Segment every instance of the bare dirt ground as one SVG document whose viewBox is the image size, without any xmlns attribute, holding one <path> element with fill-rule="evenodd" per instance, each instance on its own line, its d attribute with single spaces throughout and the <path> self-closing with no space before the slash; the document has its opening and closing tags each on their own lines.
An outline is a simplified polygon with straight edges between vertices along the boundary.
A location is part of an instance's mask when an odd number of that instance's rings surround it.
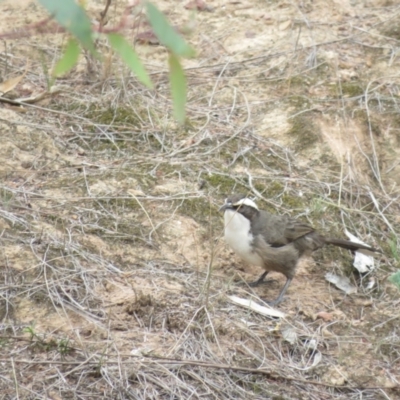
<svg viewBox="0 0 400 400">
<path fill-rule="evenodd" d="M 26 74 L 19 84 L 0 101 L 0 175 L 1 315 L 0 399 L 400 399 L 400 292 L 387 278 L 398 270 L 400 261 L 400 94 L 400 6 L 390 0 L 240 1 L 207 0 L 208 10 L 195 12 L 185 9 L 186 1 L 155 1 L 175 26 L 193 28 L 187 39 L 198 50 L 198 58 L 184 61 L 189 83 L 188 120 L 182 128 L 173 121 L 164 47 L 137 42 L 136 47 L 157 86 L 154 92 L 143 88 L 100 39 L 98 47 L 105 56 L 104 64 L 84 57 L 68 76 L 56 81 L 52 93 L 47 93 L 49 72 L 61 53 L 67 34 L 35 35 L 0 42 L 1 77 L 5 81 Z M 256 278 L 262 271 L 245 265 L 228 250 L 222 240 L 222 219 L 217 210 L 229 193 L 244 192 L 257 198 L 259 207 L 296 216 L 331 236 L 344 237 L 345 228 L 385 253 L 376 259 L 376 269 L 366 277 L 355 274 L 350 253 L 327 247 L 302 263 L 280 309 L 286 316 L 281 319 L 268 318 L 231 303 L 229 294 L 263 303 L 262 298 L 275 298 L 285 278 L 275 273 L 273 283 L 252 290 L 241 283 Z M 39 21 L 47 16 L 35 1 L 1 1 L 2 32 Z M 349 278 L 358 291 L 348 296 L 324 279 L 328 271 Z M 127 2 L 116 0 L 108 11 L 108 27 L 118 24 Z M 104 6 L 102 1 L 87 1 L 88 12 L 95 21 Z M 146 26 L 125 31 L 132 44 Z M 18 100 L 42 95 L 41 100 L 21 104 Z"/>
</svg>

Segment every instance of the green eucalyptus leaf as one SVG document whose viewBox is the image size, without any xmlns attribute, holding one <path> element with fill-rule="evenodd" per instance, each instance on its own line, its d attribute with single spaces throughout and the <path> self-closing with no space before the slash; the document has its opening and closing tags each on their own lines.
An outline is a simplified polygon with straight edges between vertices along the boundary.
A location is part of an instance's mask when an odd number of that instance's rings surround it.
<svg viewBox="0 0 400 400">
<path fill-rule="evenodd" d="M 90 21 L 83 8 L 73 0 L 38 0 L 56 20 L 58 23 L 72 33 L 81 43 L 85 47 L 95 53 L 94 42 L 93 42 L 91 25 Z"/>
<path fill-rule="evenodd" d="M 107 35 L 109 41 L 111 46 L 114 50 L 136 75 L 140 81 L 148 87 L 151 88 L 153 87 L 151 80 L 147 72 L 138 56 L 134 50 L 125 38 L 119 34 L 112 33 Z"/>
<path fill-rule="evenodd" d="M 53 75 L 57 77 L 62 75 L 66 73 L 72 69 L 76 65 L 81 50 L 78 43 L 74 38 L 70 38 L 65 48 L 63 55 L 59 61 L 58 61 L 53 70 Z"/>
<path fill-rule="evenodd" d="M 186 42 L 176 31 L 170 24 L 167 20 L 165 16 L 159 11 L 157 7 L 150 2 L 146 2 L 146 6 L 147 16 L 151 26 L 160 43 L 167 47 L 170 51 L 177 55 L 184 57 L 193 57 L 195 53 L 194 49 L 189 45 Z"/>
<path fill-rule="evenodd" d="M 169 56 L 169 75 L 171 88 L 171 92 L 173 103 L 174 115 L 177 120 L 181 123 L 183 123 L 185 119 L 185 110 L 187 90 L 187 83 L 185 74 L 177 56 L 171 53 Z"/>
</svg>

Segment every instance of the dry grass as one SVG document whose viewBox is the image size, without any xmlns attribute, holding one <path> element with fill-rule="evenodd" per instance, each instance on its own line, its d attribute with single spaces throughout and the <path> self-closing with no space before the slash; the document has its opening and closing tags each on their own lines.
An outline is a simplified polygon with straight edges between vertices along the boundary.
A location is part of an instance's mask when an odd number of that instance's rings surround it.
<svg viewBox="0 0 400 400">
<path fill-rule="evenodd" d="M 324 15 L 325 2 L 279 4 L 274 2 L 232 4 L 198 15 L 199 27 L 192 40 L 200 56 L 188 66 L 189 87 L 188 122 L 183 128 L 173 122 L 162 48 L 139 47 L 157 85 L 156 93 L 143 89 L 118 61 L 110 58 L 107 68 L 94 63 L 95 72 L 87 75 L 85 62 L 61 83 L 60 92 L 38 104 L 23 106 L 24 111 L 0 102 L 0 176 L 0 245 L 2 250 L 0 398 L 235 399 L 397 399 L 400 388 L 399 292 L 386 278 L 399 268 L 400 176 L 399 64 L 395 51 L 398 40 L 386 21 L 398 21 L 400 9 L 389 2 L 355 10 L 346 2 L 336 2 L 331 15 Z M 239 282 L 253 278 L 261 271 L 247 269 L 225 247 L 221 240 L 222 224 L 217 209 L 227 194 L 242 190 L 258 198 L 261 207 L 281 213 L 289 212 L 340 238 L 345 228 L 372 245 L 383 248 L 384 253 L 370 277 L 355 276 L 348 253 L 328 248 L 303 263 L 280 309 L 288 315 L 282 322 L 257 315 L 228 302 L 227 294 L 258 300 L 276 295 L 283 281 L 253 291 Z M 0 59 L 16 76 L 25 67 L 29 46 L 34 47 L 31 67 L 21 91 L 41 91 L 47 84 L 42 64 L 51 63 L 60 48 L 48 38 L 35 38 L 19 43 L 12 42 Z M 326 282 L 323 277 L 328 270 L 350 277 L 359 289 L 356 295 L 346 296 Z M 181 24 L 180 9 L 169 13 L 172 20 Z M 377 284 L 369 290 L 366 285 L 372 276 Z M 169 2 L 158 2 L 166 10 Z"/>
</svg>

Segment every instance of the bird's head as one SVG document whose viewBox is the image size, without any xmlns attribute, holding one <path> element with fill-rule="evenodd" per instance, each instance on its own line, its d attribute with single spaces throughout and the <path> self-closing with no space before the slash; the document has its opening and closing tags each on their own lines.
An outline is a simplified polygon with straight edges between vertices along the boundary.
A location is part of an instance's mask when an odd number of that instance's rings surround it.
<svg viewBox="0 0 400 400">
<path fill-rule="evenodd" d="M 254 201 L 242 194 L 234 194 L 226 199 L 224 204 L 220 209 L 220 211 L 232 210 L 235 211 L 244 210 L 249 207 L 250 208 L 254 210 L 258 210 L 258 208 Z"/>
</svg>

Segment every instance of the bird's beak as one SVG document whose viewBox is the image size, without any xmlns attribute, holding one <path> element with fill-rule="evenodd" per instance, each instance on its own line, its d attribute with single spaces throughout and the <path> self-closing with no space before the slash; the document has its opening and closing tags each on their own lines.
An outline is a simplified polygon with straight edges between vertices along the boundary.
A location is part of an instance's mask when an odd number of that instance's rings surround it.
<svg viewBox="0 0 400 400">
<path fill-rule="evenodd" d="M 232 203 L 226 203 L 221 207 L 220 207 L 219 211 L 222 212 L 220 211 L 225 211 L 225 210 L 230 208 L 232 207 Z"/>
</svg>

